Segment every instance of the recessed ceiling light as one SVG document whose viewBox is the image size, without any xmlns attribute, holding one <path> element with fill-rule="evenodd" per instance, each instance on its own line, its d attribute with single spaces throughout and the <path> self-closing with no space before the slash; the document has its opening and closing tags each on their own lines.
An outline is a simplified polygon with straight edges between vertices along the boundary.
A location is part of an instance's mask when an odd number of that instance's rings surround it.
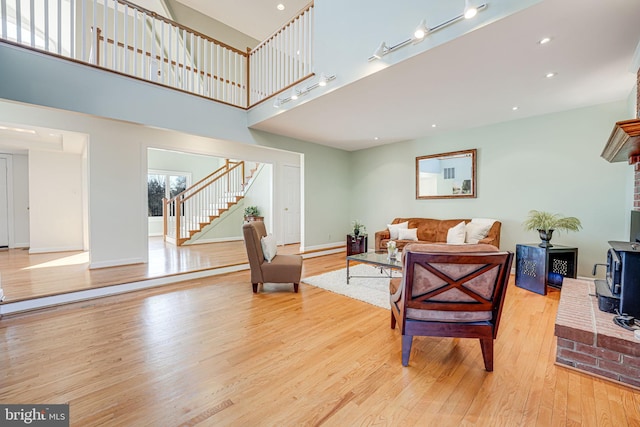
<svg viewBox="0 0 640 427">
<path fill-rule="evenodd" d="M 277 9 L 281 11 L 283 11 L 285 9 L 285 5 L 281 3 L 277 5 Z"/>
<path fill-rule="evenodd" d="M 438 125 L 435 124 L 432 124 L 431 127 L 434 128 Z"/>
<path fill-rule="evenodd" d="M 538 44 L 543 45 L 548 43 L 552 40 L 551 39 L 550 37 L 545 37 L 538 41 Z"/>
<path fill-rule="evenodd" d="M 517 106 L 513 106 L 512 109 L 514 111 L 518 110 L 520 108 Z"/>
<path fill-rule="evenodd" d="M 377 140 L 375 141 L 379 140 L 379 137 L 375 136 L 377 137 L 374 137 L 374 140 Z"/>
<path fill-rule="evenodd" d="M 554 72 L 550 72 L 546 74 L 546 78 L 552 78 L 556 76 L 558 74 Z"/>
</svg>

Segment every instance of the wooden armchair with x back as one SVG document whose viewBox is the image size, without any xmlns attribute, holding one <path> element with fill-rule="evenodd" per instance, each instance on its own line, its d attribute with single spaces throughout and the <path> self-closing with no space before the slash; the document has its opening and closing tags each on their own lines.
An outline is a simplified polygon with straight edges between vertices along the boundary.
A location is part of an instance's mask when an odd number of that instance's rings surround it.
<svg viewBox="0 0 640 427">
<path fill-rule="evenodd" d="M 407 367 L 414 336 L 479 338 L 486 371 L 493 371 L 493 344 L 496 337 L 514 253 L 500 251 L 494 246 L 485 244 L 458 246 L 442 244 L 413 244 L 406 247 L 403 253 L 403 279 L 392 279 L 390 287 L 391 317 L 391 329 L 399 323 L 402 336 L 402 364 Z"/>
</svg>

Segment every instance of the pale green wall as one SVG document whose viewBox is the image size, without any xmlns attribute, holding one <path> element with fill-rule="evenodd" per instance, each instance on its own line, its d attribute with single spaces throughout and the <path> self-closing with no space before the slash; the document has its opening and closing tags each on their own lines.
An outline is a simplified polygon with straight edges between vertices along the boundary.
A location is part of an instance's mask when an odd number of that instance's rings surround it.
<svg viewBox="0 0 640 427">
<path fill-rule="evenodd" d="M 600 155 L 615 122 L 629 117 L 626 101 L 613 103 L 455 132 L 350 153 L 350 217 L 359 219 L 365 223 L 371 235 L 395 217 L 467 218 L 478 217 L 496 218 L 502 222 L 501 249 L 515 251 L 516 243 L 538 242 L 537 233 L 524 231 L 521 225 L 530 209 L 551 211 L 578 217 L 585 228 L 580 232 L 555 234 L 552 243 L 577 246 L 579 250 L 579 275 L 588 276 L 594 263 L 604 262 L 609 240 L 628 240 L 629 193 L 627 182 L 629 166 L 625 163 L 607 163 Z M 477 148 L 477 199 L 459 199 L 415 200 L 415 158 L 419 156 L 473 148 Z"/>
<path fill-rule="evenodd" d="M 352 191 L 349 170 L 350 166 L 349 153 L 345 151 L 300 140 L 274 135 L 259 131 L 252 131 L 253 137 L 259 145 L 302 153 L 304 157 L 302 169 L 304 196 L 302 201 L 303 211 L 303 229 L 305 248 L 323 246 L 330 246 L 336 243 L 344 243 L 345 236 L 350 227 L 349 210 L 349 203 Z"/>
</svg>

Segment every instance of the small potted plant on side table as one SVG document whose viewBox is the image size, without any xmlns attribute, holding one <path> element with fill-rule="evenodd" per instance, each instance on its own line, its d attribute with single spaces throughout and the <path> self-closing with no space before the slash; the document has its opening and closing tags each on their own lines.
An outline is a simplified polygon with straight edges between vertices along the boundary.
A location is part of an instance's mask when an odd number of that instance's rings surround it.
<svg viewBox="0 0 640 427">
<path fill-rule="evenodd" d="M 264 217 L 259 215 L 260 214 L 259 210 L 257 206 L 249 206 L 244 209 L 244 221 L 246 222 L 257 221 L 263 221 Z"/>
<path fill-rule="evenodd" d="M 553 247 L 550 242 L 554 230 L 578 231 L 582 228 L 580 220 L 575 217 L 565 217 L 560 215 L 542 211 L 531 210 L 526 220 L 523 224 L 526 230 L 538 230 L 541 241 L 539 246 L 544 248 Z"/>
</svg>

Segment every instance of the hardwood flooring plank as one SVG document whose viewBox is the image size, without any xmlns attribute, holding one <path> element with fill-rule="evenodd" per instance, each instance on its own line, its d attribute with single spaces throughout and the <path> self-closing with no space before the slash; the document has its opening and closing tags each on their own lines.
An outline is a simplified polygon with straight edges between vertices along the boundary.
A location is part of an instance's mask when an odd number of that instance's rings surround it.
<svg viewBox="0 0 640 427">
<path fill-rule="evenodd" d="M 259 295 L 251 292 L 248 272 L 238 272 L 23 314 L 8 316 L 0 320 L 0 400 L 4 403 L 70 403 L 72 426 L 196 425 L 201 426 L 330 426 L 363 425 L 390 426 L 563 425 L 638 426 L 640 397 L 639 391 L 556 366 L 553 328 L 559 293 L 537 296 L 510 284 L 496 344 L 494 373 L 485 372 L 478 340 L 425 337 L 416 337 L 408 368 L 401 365 L 399 332 L 389 328 L 389 311 L 302 283 L 298 295 L 286 286 L 268 286 Z M 304 274 L 309 276 L 344 267 L 344 253 L 304 260 Z"/>
</svg>

